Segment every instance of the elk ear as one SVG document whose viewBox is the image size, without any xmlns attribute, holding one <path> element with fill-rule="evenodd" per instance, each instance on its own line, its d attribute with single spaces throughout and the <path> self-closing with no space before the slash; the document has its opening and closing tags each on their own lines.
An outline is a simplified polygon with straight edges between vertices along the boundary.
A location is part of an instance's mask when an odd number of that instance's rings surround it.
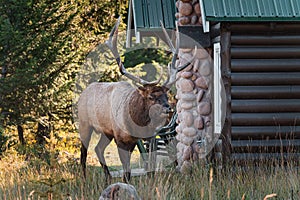
<svg viewBox="0 0 300 200">
<path fill-rule="evenodd" d="M 154 100 L 156 98 L 151 95 L 151 90 L 148 89 L 144 87 L 139 87 L 138 90 L 140 94 L 141 94 L 143 98 L 146 98 L 150 100 Z"/>
<path fill-rule="evenodd" d="M 144 97 L 147 97 L 148 95 L 147 89 L 144 87 L 141 86 L 137 88 L 138 92 Z"/>
</svg>

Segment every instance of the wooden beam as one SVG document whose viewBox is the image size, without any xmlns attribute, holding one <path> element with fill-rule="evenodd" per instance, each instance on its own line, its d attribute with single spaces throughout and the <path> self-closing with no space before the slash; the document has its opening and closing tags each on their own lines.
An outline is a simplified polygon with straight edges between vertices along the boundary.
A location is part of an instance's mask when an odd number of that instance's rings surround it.
<svg viewBox="0 0 300 200">
<path fill-rule="evenodd" d="M 276 86 L 232 86 L 232 91 L 231 89 L 232 94 L 232 98 L 237 99 L 300 99 L 300 86 L 298 85 L 287 85 L 285 86 L 280 85 Z"/>
<path fill-rule="evenodd" d="M 231 49 L 231 54 L 232 58 L 258 58 L 256 59 L 263 58 L 265 59 L 270 58 L 299 58 L 300 56 L 300 46 L 277 46 L 273 45 L 275 46 L 257 46 L 253 47 L 241 46 L 233 46 Z"/>
<path fill-rule="evenodd" d="M 268 23 L 260 23 L 250 22 L 245 25 L 245 23 L 233 23 L 228 26 L 229 30 L 233 32 L 234 33 L 252 33 L 259 34 L 261 33 L 265 34 L 270 32 L 274 33 L 278 32 L 279 33 L 286 33 L 293 34 L 291 33 L 299 34 L 300 30 L 300 24 L 298 23 L 288 23 L 284 22 L 280 23 L 281 22 L 275 23 L 272 22 Z"/>
<path fill-rule="evenodd" d="M 298 72 L 287 72 L 283 73 L 279 72 L 269 73 L 256 73 L 252 72 L 254 73 L 232 73 L 231 77 L 232 79 L 232 85 L 241 85 L 239 86 L 248 85 L 259 86 L 259 85 L 263 86 L 266 85 L 270 86 L 275 85 L 300 85 L 300 73 Z"/>
<path fill-rule="evenodd" d="M 231 153 L 231 79 L 230 75 L 231 71 L 231 55 L 230 51 L 231 45 L 231 32 L 229 32 L 222 24 L 221 33 L 221 74 L 227 97 L 226 101 L 227 101 L 225 121 L 221 137 L 222 137 L 223 151 L 224 157 L 223 161 L 227 163 Z"/>
<path fill-rule="evenodd" d="M 300 126 L 233 126 L 232 129 L 232 140 L 248 140 L 267 139 L 300 139 Z"/>
<path fill-rule="evenodd" d="M 276 58 L 278 59 L 232 59 L 231 66 L 232 71 L 235 72 L 300 72 L 300 59 L 280 59 Z"/>
<path fill-rule="evenodd" d="M 232 45 L 254 45 L 252 44 L 259 45 L 295 45 L 300 44 L 300 35 L 275 35 L 271 36 L 267 35 L 235 35 L 231 37 L 232 43 Z"/>
<path fill-rule="evenodd" d="M 245 100 L 233 99 L 232 102 L 232 112 L 239 113 L 261 113 L 266 112 L 264 113 L 273 112 L 300 112 L 300 99 L 261 99 Z"/>
<path fill-rule="evenodd" d="M 132 11 L 133 9 L 132 8 L 133 4 L 132 6 L 132 0 L 130 0 L 129 4 L 128 13 L 127 29 L 126 36 L 126 48 L 130 48 L 132 45 L 132 34 L 131 32 L 133 16 Z"/>
<path fill-rule="evenodd" d="M 275 125 L 282 126 L 300 126 L 300 114 L 299 112 L 291 113 L 293 112 L 289 112 L 285 113 L 232 113 L 232 125 L 235 126 L 277 126 Z"/>
</svg>

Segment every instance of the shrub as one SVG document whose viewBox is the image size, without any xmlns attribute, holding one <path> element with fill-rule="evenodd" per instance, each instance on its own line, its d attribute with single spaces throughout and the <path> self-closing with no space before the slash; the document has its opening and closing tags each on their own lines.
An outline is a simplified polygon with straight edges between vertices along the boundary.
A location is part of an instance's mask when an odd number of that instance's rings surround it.
<svg viewBox="0 0 300 200">
<path fill-rule="evenodd" d="M 9 137 L 4 135 L 4 130 L 0 124 L 0 157 L 5 150 L 6 150 L 7 144 Z"/>
</svg>

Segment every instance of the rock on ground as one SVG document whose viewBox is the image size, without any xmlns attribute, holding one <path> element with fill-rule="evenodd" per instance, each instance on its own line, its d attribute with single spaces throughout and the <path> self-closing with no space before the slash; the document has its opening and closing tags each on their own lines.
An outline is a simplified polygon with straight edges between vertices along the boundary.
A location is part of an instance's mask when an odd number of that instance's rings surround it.
<svg viewBox="0 0 300 200">
<path fill-rule="evenodd" d="M 109 186 L 102 192 L 100 197 L 99 200 L 140 200 L 140 198 L 134 186 L 133 186 L 129 184 L 117 182 L 117 183 L 112 184 Z"/>
</svg>

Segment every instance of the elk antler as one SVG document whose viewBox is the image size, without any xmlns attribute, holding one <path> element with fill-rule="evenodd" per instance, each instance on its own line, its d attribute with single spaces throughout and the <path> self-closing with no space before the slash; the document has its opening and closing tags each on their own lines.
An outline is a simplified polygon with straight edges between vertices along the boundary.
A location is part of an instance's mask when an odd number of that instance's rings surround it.
<svg viewBox="0 0 300 200">
<path fill-rule="evenodd" d="M 116 60 L 119 67 L 120 73 L 130 79 L 142 85 L 155 85 L 159 83 L 162 77 L 162 69 L 161 72 L 160 77 L 159 79 L 155 81 L 149 82 L 131 74 L 126 70 L 121 60 L 117 47 L 118 29 L 120 22 L 121 17 L 119 17 L 115 25 L 110 33 L 109 38 L 105 43 L 109 48 L 113 54 L 113 55 Z"/>
<path fill-rule="evenodd" d="M 197 47 L 195 46 L 194 54 L 191 60 L 189 61 L 184 65 L 177 68 L 176 67 L 176 61 L 178 56 L 179 48 L 179 33 L 177 28 L 176 35 L 176 42 L 175 47 L 174 47 L 170 38 L 162 22 L 163 21 L 160 21 L 161 27 L 166 38 L 167 42 L 167 43 L 173 54 L 172 60 L 171 63 L 168 64 L 168 76 L 166 80 L 163 85 L 164 86 L 168 88 L 170 88 L 174 83 L 176 80 L 176 73 L 183 70 L 184 69 L 191 64 L 194 59 L 196 55 L 196 53 Z"/>
</svg>

